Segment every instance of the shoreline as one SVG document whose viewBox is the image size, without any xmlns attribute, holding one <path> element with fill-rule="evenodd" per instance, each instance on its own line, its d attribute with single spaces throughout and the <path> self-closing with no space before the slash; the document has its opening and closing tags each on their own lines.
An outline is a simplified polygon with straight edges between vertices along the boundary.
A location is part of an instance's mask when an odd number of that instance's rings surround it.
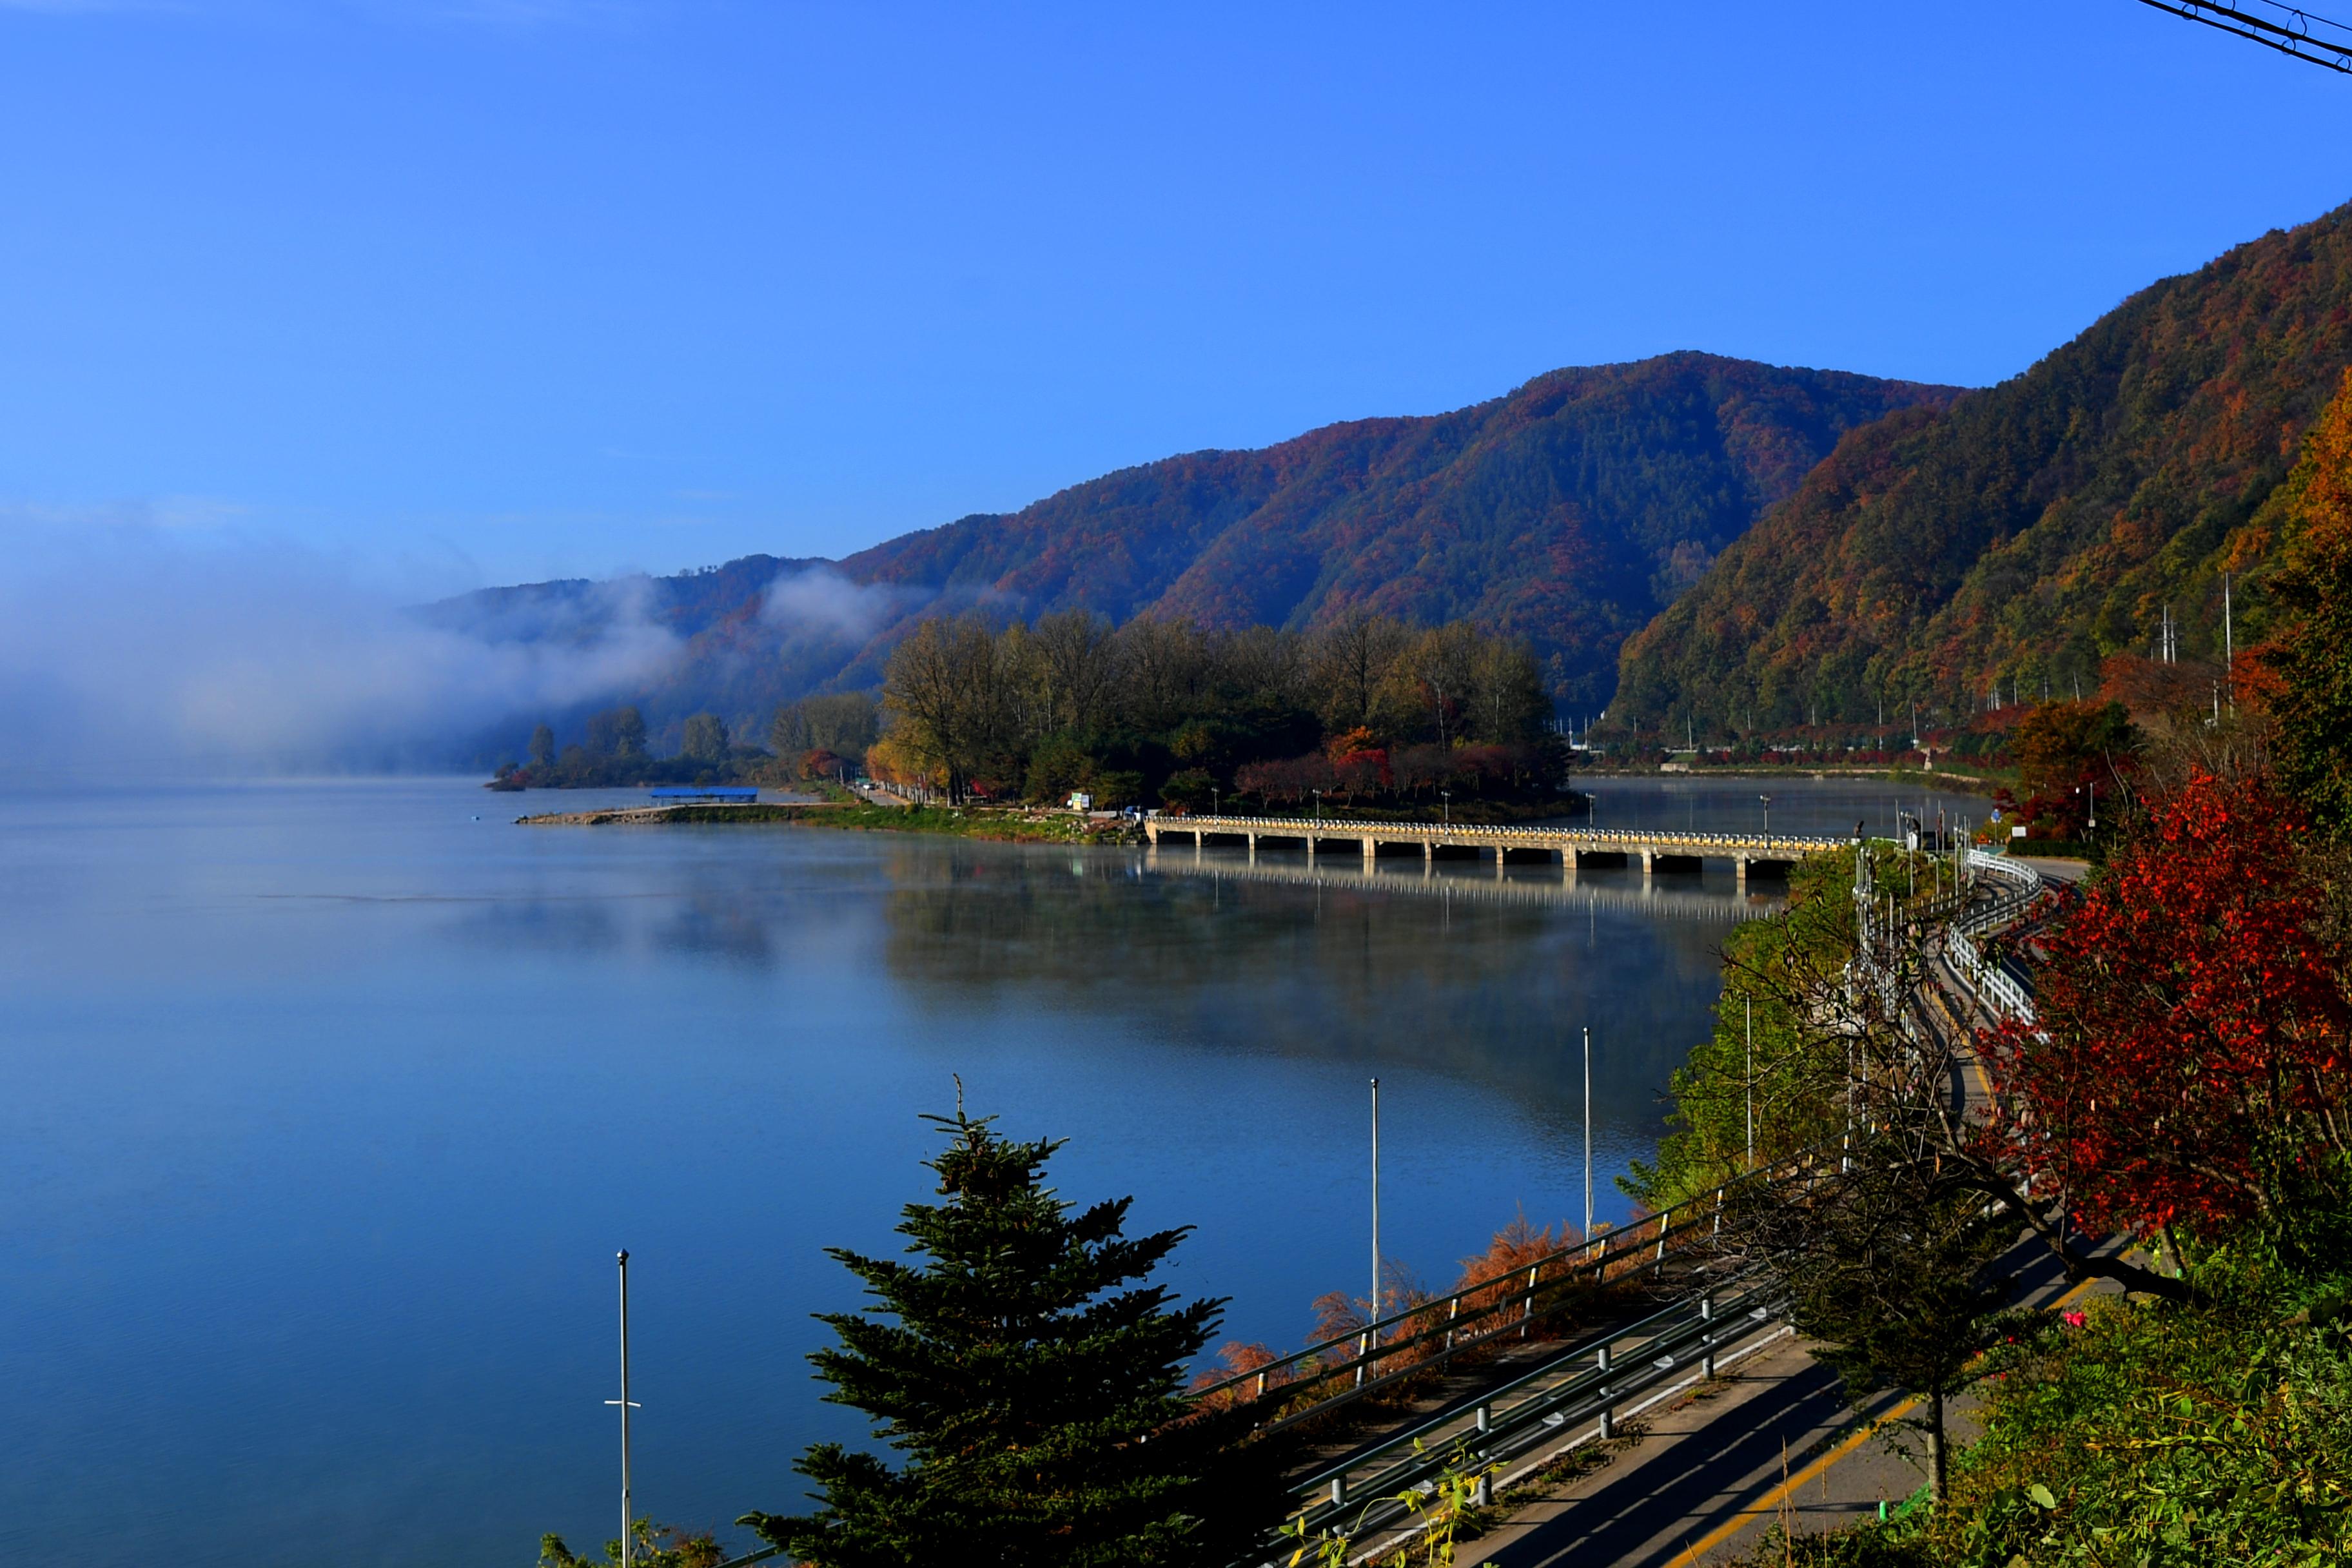
<svg viewBox="0 0 2352 1568">
<path fill-rule="evenodd" d="M 1131 845 L 1144 841 L 1140 830 L 1130 819 L 1079 817 L 1065 813 L 921 805 L 885 805 L 860 799 L 740 803 L 690 802 L 525 814 L 513 819 L 516 826 L 643 826 L 782 824 L 855 831 L 916 833 L 995 841 L 1089 845 Z M 1832 768 L 1796 769 L 1711 767 L 1702 771 L 1664 773 L 1654 769 L 1591 772 L 1588 780 L 1873 779 L 1989 795 L 2007 784 L 1997 777 L 1895 768 Z M 1409 820 L 1400 816 L 1344 817 L 1334 814 L 1329 820 L 1387 823 Z M 1542 825 L 1555 818 L 1528 819 L 1527 825 Z"/>
<path fill-rule="evenodd" d="M 515 818 L 515 825 L 534 826 L 677 826 L 779 824 L 815 826 L 843 831 L 907 832 L 999 841 L 1115 845 L 1141 841 L 1126 822 L 1054 817 L 1000 817 L 992 814 L 974 815 L 960 809 L 925 806 L 904 807 L 844 803 L 804 803 L 688 804 L 602 808 L 591 811 L 527 815 Z"/>
<path fill-rule="evenodd" d="M 2014 781 L 1997 774 L 1975 774 L 1940 770 L 1930 771 L 1915 768 L 1865 766 L 1794 767 L 1711 765 L 1701 768 L 1684 768 L 1670 772 L 1655 767 L 1637 769 L 1591 769 L 1580 775 L 1594 779 L 1630 779 L 1645 778 L 1704 780 L 1708 779 L 1879 779 L 1893 783 L 1948 786 L 1960 793 L 1990 795 L 2000 789 L 2014 787 Z"/>
</svg>

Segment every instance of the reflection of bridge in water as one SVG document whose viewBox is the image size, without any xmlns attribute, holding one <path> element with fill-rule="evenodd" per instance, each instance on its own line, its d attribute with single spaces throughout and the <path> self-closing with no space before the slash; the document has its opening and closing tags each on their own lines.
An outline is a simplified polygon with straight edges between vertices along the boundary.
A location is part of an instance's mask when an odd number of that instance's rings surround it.
<svg viewBox="0 0 2352 1568">
<path fill-rule="evenodd" d="M 1236 857 L 1229 850 L 1203 850 L 1197 844 L 1182 848 L 1148 848 L 1143 866 L 1150 872 L 1234 882 L 1440 898 L 1532 908 L 1603 909 L 1643 915 L 1729 924 L 1762 917 L 1781 908 L 1785 900 L 1759 895 L 1713 893 L 1660 885 L 1654 878 L 1580 877 L 1573 866 L 1547 874 L 1529 867 L 1488 875 L 1439 871 L 1427 860 L 1420 868 L 1380 870 L 1377 867 Z"/>
<path fill-rule="evenodd" d="M 1441 850 L 1492 851 L 1498 874 L 1509 857 L 1557 861 L 1570 876 L 1582 860 L 1638 861 L 1645 877 L 1661 864 L 1727 858 L 1744 888 L 1751 863 L 1792 863 L 1809 855 L 1843 848 L 1853 840 L 1833 837 L 1660 830 L 1601 830 L 1572 826 L 1523 827 L 1425 822 L 1390 823 L 1329 819 L 1213 816 L 1161 816 L 1145 822 L 1146 837 L 1156 848 L 1164 837 L 1190 837 L 1197 847 L 1213 837 L 1243 841 L 1254 859 L 1260 840 L 1301 842 L 1311 863 L 1320 844 L 1338 841 L 1360 849 L 1364 865 L 1370 868 L 1382 850 L 1418 850 L 1425 868 L 1431 868 Z"/>
</svg>

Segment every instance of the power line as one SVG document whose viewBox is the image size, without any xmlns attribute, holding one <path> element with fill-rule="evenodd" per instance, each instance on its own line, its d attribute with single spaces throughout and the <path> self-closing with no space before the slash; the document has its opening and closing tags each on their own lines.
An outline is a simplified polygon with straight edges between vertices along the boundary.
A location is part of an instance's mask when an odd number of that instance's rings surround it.
<svg viewBox="0 0 2352 1568">
<path fill-rule="evenodd" d="M 2241 0 L 2239 5 L 2205 4 L 2199 0 L 2139 0 L 2144 5 L 2236 36 L 2325 68 L 2352 75 L 2352 28 L 2317 15 L 2269 0 Z"/>
</svg>

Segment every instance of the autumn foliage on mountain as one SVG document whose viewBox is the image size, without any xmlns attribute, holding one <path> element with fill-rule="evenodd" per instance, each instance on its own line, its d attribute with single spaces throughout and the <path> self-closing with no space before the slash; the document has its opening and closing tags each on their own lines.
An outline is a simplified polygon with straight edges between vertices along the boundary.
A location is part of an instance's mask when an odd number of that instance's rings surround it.
<svg viewBox="0 0 2352 1568">
<path fill-rule="evenodd" d="M 2260 521 L 2276 524 L 2286 539 L 2285 563 L 2275 582 L 2274 594 L 2293 622 L 2263 662 L 2279 685 L 2270 702 L 2281 726 L 2279 771 L 2286 784 L 2304 799 L 2317 818 L 2339 833 L 2352 829 L 2352 761 L 2344 743 L 2352 734 L 2352 371 L 2347 371 L 2341 390 L 2311 437 L 2303 459 Z"/>
<path fill-rule="evenodd" d="M 1189 621 L 1207 632 L 1265 626 L 1312 632 L 1352 616 L 1386 616 L 1425 626 L 1461 619 L 1533 646 L 1555 699 L 1592 712 L 1610 697 L 1620 643 L 1692 583 L 1768 507 L 1788 496 L 1843 434 L 1897 409 L 1948 405 L 1958 389 L 1680 353 L 1637 363 L 1550 372 L 1502 396 L 1440 416 L 1371 418 L 1332 425 L 1261 449 L 1192 452 L 1079 483 L 1010 514 L 976 514 L 831 562 L 752 557 L 706 571 L 614 584 L 571 581 L 488 590 L 430 609 L 436 621 L 494 638 L 593 644 L 627 623 L 679 641 L 676 658 L 643 687 L 612 694 L 640 704 L 656 730 L 703 708 L 748 731 L 779 704 L 816 689 L 877 687 L 891 649 L 926 618 L 976 610 L 1007 620 L 1082 609 L 1122 624 L 1139 617 Z"/>
<path fill-rule="evenodd" d="M 2092 694 L 2108 655 L 2152 649 L 2168 605 L 2179 629 L 2179 658 L 2218 668 L 2224 637 L 2223 574 L 2230 574 L 2236 646 L 2259 641 L 2280 609 L 2269 592 L 2286 539 L 2264 511 L 2352 359 L 2352 208 L 2240 247 L 2199 270 L 2151 285 L 2018 377 L 1948 405 L 1908 409 L 1846 437 L 1792 497 L 1728 548 L 1705 580 L 1624 645 L 1615 716 L 1633 722 L 1772 727 L 1820 718 L 1860 721 L 1911 704 L 1962 721 L 2000 683 L 2012 696 Z"/>
</svg>

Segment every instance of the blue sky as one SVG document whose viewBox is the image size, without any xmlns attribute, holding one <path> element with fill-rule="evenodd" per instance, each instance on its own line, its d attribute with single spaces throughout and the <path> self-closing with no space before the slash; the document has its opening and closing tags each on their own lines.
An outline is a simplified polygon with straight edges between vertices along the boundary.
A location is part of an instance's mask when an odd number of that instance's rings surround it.
<svg viewBox="0 0 2352 1568">
<path fill-rule="evenodd" d="M 1682 349 L 1978 384 L 2016 373 L 2142 283 L 2352 197 L 2352 83 L 2120 0 L 2017 0 L 1968 6 L 1843 4 L 958 7 L 618 0 L 224 0 L 0 4 L 0 518 L 15 531 L 148 528 L 283 542 L 421 586 L 683 567 L 753 552 L 833 554 L 1176 451 L 1272 442 L 1328 420 L 1459 406 L 1556 366 Z"/>
</svg>

